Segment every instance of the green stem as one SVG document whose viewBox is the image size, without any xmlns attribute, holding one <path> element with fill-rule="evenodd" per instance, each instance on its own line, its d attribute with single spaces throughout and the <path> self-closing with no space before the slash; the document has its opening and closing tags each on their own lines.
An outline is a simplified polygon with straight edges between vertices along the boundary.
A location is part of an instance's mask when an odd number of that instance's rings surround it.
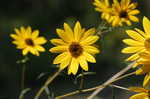
<svg viewBox="0 0 150 99">
<path fill-rule="evenodd" d="M 115 79 L 111 81 L 112 82 L 108 84 L 104 86 L 105 85 L 99 85 L 95 87 L 86 89 L 78 90 L 72 92 L 59 96 L 58 96 L 54 99 L 64 99 L 66 97 L 70 96 L 81 93 L 93 91 L 99 88 L 102 88 L 110 85 L 110 86 L 122 89 L 126 90 L 124 89 L 128 90 L 129 89 L 125 88 L 119 86 L 119 87 L 115 85 L 110 84 L 112 83 L 122 79 L 135 74 L 135 72 L 131 72 L 133 73 L 126 74 Z"/>
<path fill-rule="evenodd" d="M 82 74 L 80 84 L 79 90 L 82 90 L 84 86 L 83 87 L 84 83 L 84 76 L 83 71 L 82 69 Z"/>
<path fill-rule="evenodd" d="M 26 66 L 27 65 L 23 64 L 22 68 L 22 72 L 21 85 L 21 90 L 24 90 L 25 86 L 25 78 Z"/>
<path fill-rule="evenodd" d="M 46 89 L 48 85 L 60 74 L 61 70 L 58 70 L 57 73 L 56 71 L 54 75 L 49 77 L 45 83 L 38 92 L 37 92 L 35 97 L 34 98 L 34 99 L 38 99 L 45 89 L 45 87 Z"/>
</svg>

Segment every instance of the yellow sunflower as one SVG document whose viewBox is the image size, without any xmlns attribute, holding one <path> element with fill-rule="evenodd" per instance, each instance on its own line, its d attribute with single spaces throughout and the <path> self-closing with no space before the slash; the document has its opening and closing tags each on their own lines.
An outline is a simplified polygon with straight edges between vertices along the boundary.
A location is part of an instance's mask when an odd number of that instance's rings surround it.
<svg viewBox="0 0 150 99">
<path fill-rule="evenodd" d="M 46 43 L 46 39 L 43 37 L 37 37 L 39 36 L 39 32 L 38 30 L 34 30 L 33 33 L 31 28 L 30 26 L 26 28 L 22 27 L 21 27 L 19 31 L 19 29 L 15 29 L 16 34 L 11 34 L 10 36 L 15 40 L 11 42 L 17 46 L 17 49 L 22 49 L 22 53 L 23 55 L 27 55 L 28 53 L 29 52 L 33 54 L 34 55 L 39 56 L 39 52 L 44 52 L 45 50 L 41 45 L 45 43 Z"/>
<path fill-rule="evenodd" d="M 111 11 L 112 13 L 111 7 L 109 1 L 110 0 L 94 0 L 93 5 L 96 7 L 95 10 L 101 13 L 102 13 L 101 16 L 102 20 L 103 19 L 109 20 L 109 19 L 111 15 Z"/>
<path fill-rule="evenodd" d="M 112 9 L 112 15 L 110 19 L 109 20 L 112 24 L 112 26 L 122 26 L 123 24 L 124 23 L 125 23 L 130 26 L 131 25 L 131 21 L 135 22 L 139 22 L 139 20 L 135 15 L 139 14 L 140 12 L 140 11 L 136 9 L 137 5 L 137 3 L 131 3 L 131 0 L 121 0 L 121 2 L 118 2 L 118 0 L 113 0 Z"/>
<path fill-rule="evenodd" d="M 75 25 L 73 31 L 71 28 L 67 23 L 64 23 L 64 30 L 62 29 L 56 29 L 56 31 L 60 39 L 54 39 L 50 40 L 52 44 L 56 45 L 56 47 L 51 48 L 49 51 L 53 53 L 60 53 L 60 55 L 59 55 L 54 59 L 53 64 L 60 64 L 60 70 L 62 70 L 68 66 L 68 74 L 72 74 L 71 73 L 75 75 L 77 73 L 79 65 L 80 65 L 83 70 L 88 71 L 88 63 L 86 62 L 96 63 L 96 61 L 93 55 L 94 55 L 100 52 L 99 51 L 95 46 L 92 45 L 100 38 L 98 36 L 94 35 L 95 31 L 94 27 L 88 30 L 85 30 L 85 29 L 81 27 L 80 23 L 77 21 Z"/>
<path fill-rule="evenodd" d="M 137 94 L 136 94 L 130 97 L 130 99 L 150 99 L 149 95 L 150 97 L 150 89 L 148 89 L 137 87 L 133 87 L 129 88 L 131 91 L 139 93 Z"/>
<path fill-rule="evenodd" d="M 129 46 L 123 49 L 122 52 L 122 53 L 129 54 L 134 54 L 128 58 L 127 61 L 133 61 L 138 59 L 139 57 L 139 53 L 146 51 L 150 51 L 150 27 L 149 29 L 150 25 L 150 21 L 145 17 L 143 19 L 143 23 L 144 33 L 142 30 L 135 28 L 135 30 L 127 30 L 126 33 L 132 38 L 130 39 L 124 39 L 123 42 L 128 45 L 129 45 Z"/>
<path fill-rule="evenodd" d="M 139 54 L 139 56 L 140 57 L 137 61 L 137 65 L 138 64 L 142 66 L 136 71 L 136 74 L 144 74 L 148 72 L 150 72 L 150 52 L 146 51 Z"/>
<path fill-rule="evenodd" d="M 146 75 L 143 82 L 143 86 L 146 87 L 150 85 L 150 52 L 148 51 L 147 51 L 140 53 L 139 56 L 140 57 L 137 61 L 138 66 L 141 65 L 139 69 L 135 71 L 137 72 L 136 73 L 137 75 L 146 74 Z"/>
</svg>

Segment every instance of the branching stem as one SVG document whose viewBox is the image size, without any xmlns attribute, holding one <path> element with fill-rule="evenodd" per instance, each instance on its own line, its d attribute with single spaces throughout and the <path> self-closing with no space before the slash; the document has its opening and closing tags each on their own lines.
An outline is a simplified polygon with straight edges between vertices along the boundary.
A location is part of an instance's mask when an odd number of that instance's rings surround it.
<svg viewBox="0 0 150 99">
<path fill-rule="evenodd" d="M 101 90 L 105 88 L 107 86 L 111 86 L 116 87 L 122 89 L 126 90 L 125 89 L 127 90 L 127 88 L 121 87 L 116 85 L 112 85 L 112 83 L 127 77 L 135 74 L 135 72 L 131 72 L 131 73 L 126 74 L 117 78 L 110 79 L 112 80 L 108 82 L 110 83 L 104 85 L 104 84 L 96 86 L 96 87 L 85 89 L 81 90 L 77 90 L 63 95 L 59 96 L 58 96 L 54 99 L 63 99 L 63 98 L 77 94 L 83 93 L 86 92 L 95 91 L 93 90 L 101 89 Z M 130 64 L 125 68 L 119 72 L 120 74 L 120 72 L 124 74 L 125 72 L 126 71 L 130 69 L 134 64 L 136 62 L 134 62 Z M 114 74 L 113 78 L 115 76 L 116 77 Z M 119 75 L 118 72 L 117 75 Z"/>
<path fill-rule="evenodd" d="M 44 86 L 42 86 L 40 90 L 39 90 L 34 98 L 34 99 L 38 99 L 39 97 L 45 89 L 45 87 L 46 89 L 48 85 L 60 74 L 61 70 L 58 70 L 52 77 L 50 76 L 45 83 Z"/>
</svg>

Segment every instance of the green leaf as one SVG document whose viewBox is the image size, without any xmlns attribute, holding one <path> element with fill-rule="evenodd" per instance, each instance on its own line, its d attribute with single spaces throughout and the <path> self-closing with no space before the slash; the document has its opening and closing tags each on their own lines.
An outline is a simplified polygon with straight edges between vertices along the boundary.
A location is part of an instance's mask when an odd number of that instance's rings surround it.
<svg viewBox="0 0 150 99">
<path fill-rule="evenodd" d="M 31 90 L 31 88 L 27 88 L 23 90 L 22 89 L 20 96 L 19 94 L 19 99 L 24 99 L 25 94 L 29 91 Z"/>
<path fill-rule="evenodd" d="M 23 64 L 27 62 L 28 60 L 29 62 L 29 58 L 26 56 L 22 59 L 17 61 L 16 63 L 19 64 Z"/>
</svg>

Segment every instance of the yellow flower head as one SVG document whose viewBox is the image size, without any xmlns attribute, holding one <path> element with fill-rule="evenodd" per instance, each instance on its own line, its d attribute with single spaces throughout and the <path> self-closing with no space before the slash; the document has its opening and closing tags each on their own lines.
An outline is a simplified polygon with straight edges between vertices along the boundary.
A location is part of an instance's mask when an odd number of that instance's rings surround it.
<svg viewBox="0 0 150 99">
<path fill-rule="evenodd" d="M 93 55 L 94 55 L 100 52 L 99 51 L 95 46 L 94 48 L 93 44 L 100 38 L 98 36 L 94 35 L 95 31 L 94 27 L 88 30 L 83 29 L 85 28 L 81 28 L 81 26 L 79 22 L 76 22 L 76 23 L 73 30 L 71 28 L 67 23 L 64 23 L 64 30 L 62 29 L 56 29 L 56 31 L 60 39 L 54 39 L 50 40 L 52 44 L 56 45 L 56 47 L 51 48 L 49 51 L 53 53 L 62 53 L 56 57 L 53 62 L 53 64 L 60 64 L 60 70 L 62 70 L 68 66 L 68 74 L 74 73 L 73 74 L 75 75 L 77 73 L 79 65 L 80 63 L 81 68 L 86 71 L 88 71 L 88 65 L 87 61 L 92 63 L 96 63 L 96 61 Z"/>
<path fill-rule="evenodd" d="M 109 19 L 111 15 L 112 10 L 111 9 L 110 5 L 109 0 L 94 0 L 93 5 L 96 7 L 95 10 L 101 13 L 102 13 L 101 16 L 102 20 L 103 19 L 109 20 Z"/>
<path fill-rule="evenodd" d="M 150 90 L 148 89 L 146 89 L 138 87 L 133 87 L 129 88 L 131 91 L 139 93 L 137 94 L 136 94 L 130 97 L 130 99 L 150 99 Z"/>
<path fill-rule="evenodd" d="M 142 74 L 144 74 L 150 72 L 150 52 L 146 51 L 139 54 L 139 56 L 140 57 L 137 61 L 138 66 L 139 65 L 142 65 L 136 72 L 137 75 Z"/>
<path fill-rule="evenodd" d="M 45 50 L 41 45 L 45 43 L 46 43 L 46 39 L 43 37 L 37 37 L 39 36 L 39 32 L 38 30 L 34 30 L 33 33 L 31 27 L 26 27 L 28 28 L 21 27 L 19 31 L 19 29 L 15 29 L 16 34 L 11 34 L 10 36 L 15 40 L 11 42 L 17 46 L 17 49 L 22 49 L 22 53 L 23 55 L 27 55 L 28 53 L 29 52 L 33 54 L 34 55 L 39 56 L 39 52 L 44 52 Z"/>
<path fill-rule="evenodd" d="M 146 51 L 150 51 L 150 27 L 149 29 L 150 25 L 150 21 L 145 17 L 143 19 L 143 23 L 144 33 L 142 30 L 135 28 L 135 30 L 127 30 L 126 33 L 132 38 L 130 39 L 124 39 L 123 42 L 129 46 L 127 47 L 122 50 L 122 53 L 129 54 L 134 54 L 128 58 L 127 61 L 133 61 L 138 59 L 139 57 L 139 53 Z"/>
<path fill-rule="evenodd" d="M 141 64 L 142 65 L 137 71 L 136 69 L 136 74 L 139 75 L 147 73 L 146 74 L 146 75 L 143 82 L 143 86 L 146 87 L 150 85 L 150 52 L 148 51 L 144 51 L 146 52 L 143 52 L 139 54 L 140 58 L 137 60 L 137 64 Z"/>
<path fill-rule="evenodd" d="M 136 15 L 140 13 L 140 11 L 136 9 L 137 5 L 137 3 L 131 3 L 131 0 L 121 0 L 120 4 L 118 1 L 119 0 L 113 0 L 112 9 L 113 10 L 112 13 L 113 13 L 111 18 L 108 20 L 111 21 L 113 27 L 114 26 L 122 26 L 123 24 L 124 23 L 125 23 L 130 26 L 131 25 L 131 21 L 135 22 L 139 22 L 138 18 L 134 15 Z"/>
</svg>

